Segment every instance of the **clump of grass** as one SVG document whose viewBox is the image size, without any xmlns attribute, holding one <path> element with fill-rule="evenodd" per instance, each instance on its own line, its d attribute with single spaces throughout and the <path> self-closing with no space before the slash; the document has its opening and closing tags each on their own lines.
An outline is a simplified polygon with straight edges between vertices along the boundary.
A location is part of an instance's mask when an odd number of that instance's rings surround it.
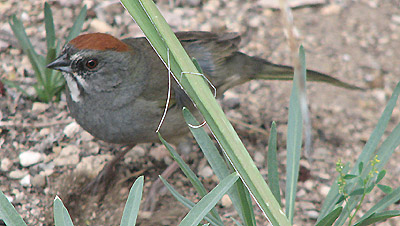
<svg viewBox="0 0 400 226">
<path fill-rule="evenodd" d="M 23 89 L 10 80 L 3 79 L 2 82 L 7 85 L 16 88 L 30 98 L 43 102 L 59 101 L 61 93 L 65 86 L 65 81 L 60 72 L 46 68 L 46 65 L 55 59 L 55 57 L 59 54 L 61 41 L 56 38 L 52 12 L 47 1 L 44 5 L 44 19 L 46 34 L 47 54 L 43 56 L 39 54 L 35 50 L 26 33 L 22 21 L 18 19 L 16 15 L 11 16 L 9 23 L 14 34 L 18 40 L 23 51 L 28 57 L 35 74 L 36 82 L 33 86 L 37 96 L 31 96 Z M 66 42 L 70 41 L 80 33 L 87 13 L 87 8 L 85 5 L 81 10 L 68 35 Z"/>
</svg>

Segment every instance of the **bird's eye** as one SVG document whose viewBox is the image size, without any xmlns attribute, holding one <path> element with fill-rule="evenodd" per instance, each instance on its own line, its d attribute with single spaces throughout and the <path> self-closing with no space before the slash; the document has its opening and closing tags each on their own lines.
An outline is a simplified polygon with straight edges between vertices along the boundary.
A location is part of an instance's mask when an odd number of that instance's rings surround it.
<svg viewBox="0 0 400 226">
<path fill-rule="evenodd" d="M 98 64 L 98 60 L 96 59 L 90 59 L 86 61 L 85 65 L 88 69 L 92 69 L 96 68 Z"/>
</svg>

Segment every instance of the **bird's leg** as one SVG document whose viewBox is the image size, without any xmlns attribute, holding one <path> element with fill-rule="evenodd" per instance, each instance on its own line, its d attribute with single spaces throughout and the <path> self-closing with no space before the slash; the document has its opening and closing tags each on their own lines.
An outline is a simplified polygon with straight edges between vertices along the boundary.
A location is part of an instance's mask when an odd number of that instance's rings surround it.
<svg viewBox="0 0 400 226">
<path fill-rule="evenodd" d="M 161 190 L 164 185 L 161 180 L 160 178 L 157 178 L 152 185 L 149 191 L 146 199 L 143 206 L 143 210 L 146 211 L 153 212 L 157 203 L 159 195 L 159 191 Z M 178 163 L 174 161 L 174 162 L 165 169 L 161 175 L 164 179 L 168 179 L 179 167 Z"/>
<path fill-rule="evenodd" d="M 105 193 L 108 189 L 112 181 L 115 177 L 115 167 L 118 162 L 120 162 L 127 152 L 128 152 L 136 145 L 130 145 L 120 152 L 118 152 L 116 156 L 109 162 L 107 163 L 93 181 L 90 182 L 83 190 L 84 194 L 88 192 L 94 194 L 98 194 L 101 190 L 105 195 Z"/>
<path fill-rule="evenodd" d="M 162 189 L 164 185 L 160 179 L 161 178 L 157 178 L 153 183 L 144 202 L 143 209 L 145 211 L 153 212 L 154 211 L 160 194 L 160 190 Z M 176 146 L 177 150 L 181 155 L 181 157 L 185 162 L 188 158 L 189 154 L 192 150 L 192 139 L 189 137 L 184 138 L 186 139 L 181 140 L 181 142 Z M 164 179 L 166 179 L 172 175 L 179 167 L 179 165 L 175 161 L 165 169 L 161 175 Z"/>
</svg>

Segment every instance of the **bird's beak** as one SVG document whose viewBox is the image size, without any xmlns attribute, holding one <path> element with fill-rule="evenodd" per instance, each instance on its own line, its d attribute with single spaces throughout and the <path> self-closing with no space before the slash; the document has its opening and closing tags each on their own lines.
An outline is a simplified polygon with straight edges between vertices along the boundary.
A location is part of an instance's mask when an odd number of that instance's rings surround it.
<svg viewBox="0 0 400 226">
<path fill-rule="evenodd" d="M 56 59 L 52 62 L 47 65 L 46 67 L 51 69 L 58 70 L 64 72 L 72 73 L 71 64 L 71 60 L 67 58 L 67 54 L 62 54 L 64 55 L 61 55 Z"/>
</svg>

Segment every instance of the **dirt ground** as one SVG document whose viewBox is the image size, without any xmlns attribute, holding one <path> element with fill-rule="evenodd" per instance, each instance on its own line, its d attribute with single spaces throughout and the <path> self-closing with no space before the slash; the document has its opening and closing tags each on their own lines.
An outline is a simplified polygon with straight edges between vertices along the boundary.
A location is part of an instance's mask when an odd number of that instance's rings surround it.
<svg viewBox="0 0 400 226">
<path fill-rule="evenodd" d="M 300 7 L 294 10 L 294 21 L 300 33 L 307 57 L 307 67 L 329 74 L 342 80 L 369 89 L 365 91 L 351 91 L 323 84 L 308 83 L 308 90 L 314 137 L 315 163 L 311 165 L 302 159 L 303 172 L 299 183 L 295 219 L 295 225 L 313 225 L 319 210 L 332 182 L 336 176 L 335 164 L 338 159 L 351 163 L 356 159 L 372 131 L 398 80 L 400 73 L 400 5 L 398 0 L 344 0 L 340 1 L 328 0 L 326 4 Z M 42 104 L 31 101 L 14 88 L 6 87 L 1 90 L 0 109 L 0 189 L 6 194 L 29 225 L 53 225 L 52 205 L 55 195 L 59 195 L 69 210 L 75 225 L 119 225 L 122 212 L 130 187 L 138 175 L 145 175 L 145 197 L 153 181 L 172 161 L 165 149 L 158 144 L 143 144 L 134 148 L 118 166 L 117 181 L 104 198 L 80 193 L 82 189 L 101 167 L 121 147 L 96 140 L 78 126 L 69 115 L 64 95 L 60 103 Z M 279 11 L 270 8 L 267 0 L 242 1 L 238 0 L 181 0 L 175 5 L 165 0 L 157 3 L 166 19 L 176 31 L 198 30 L 220 32 L 239 32 L 242 36 L 241 50 L 247 54 L 259 56 L 275 63 L 290 64 L 290 54 L 284 35 Z M 253 81 L 228 91 L 222 99 L 221 104 L 264 176 L 266 176 L 266 163 L 267 135 L 272 121 L 277 121 L 280 168 L 283 176 L 286 160 L 285 141 L 287 126 L 288 105 L 291 83 L 284 82 Z M 33 44 L 41 54 L 45 51 L 45 30 L 43 22 L 43 1 L 34 0 L 24 1 L 9 0 L 0 2 L 0 77 L 16 81 L 29 93 L 33 92 L 31 85 L 35 80 L 27 57 L 22 52 L 8 25 L 8 19 L 13 13 L 22 19 Z M 63 39 L 83 4 L 88 6 L 88 16 L 84 26 L 84 32 L 106 32 L 119 37 L 143 36 L 141 32 L 117 1 L 61 1 L 51 1 L 58 38 Z M 164 191 L 153 214 L 143 213 L 139 214 L 139 225 L 176 225 L 188 212 L 169 193 Z M 198 172 L 207 188 L 211 189 L 218 183 L 194 141 L 188 163 L 194 171 Z M 388 174 L 382 183 L 395 187 L 400 186 L 400 156 L 397 150 L 386 167 Z M 195 201 L 198 196 L 180 171 L 168 179 L 181 193 Z M 239 218 L 227 199 L 218 205 L 219 212 L 227 219 L 227 225 L 232 225 L 228 217 Z M 382 192 L 374 192 L 366 199 L 363 212 L 383 196 Z M 32 166 L 24 162 L 20 154 L 29 151 L 38 159 Z M 400 111 L 396 106 L 388 131 L 399 123 Z M 254 207 L 259 225 L 269 225 L 258 208 Z M 377 225 L 399 225 L 398 218 Z M 397 204 L 391 209 L 400 209 Z M 284 188 L 284 179 L 282 175 L 281 181 Z"/>
</svg>

